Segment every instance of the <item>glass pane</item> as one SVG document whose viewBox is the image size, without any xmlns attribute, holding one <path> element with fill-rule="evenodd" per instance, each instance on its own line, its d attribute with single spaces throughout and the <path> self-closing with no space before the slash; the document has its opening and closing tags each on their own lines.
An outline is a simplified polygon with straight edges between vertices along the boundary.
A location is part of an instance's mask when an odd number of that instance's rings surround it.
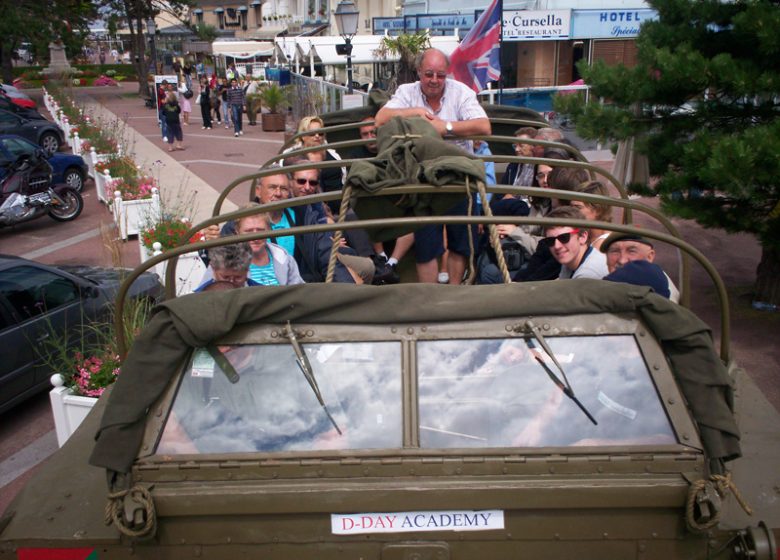
<svg viewBox="0 0 780 560">
<path fill-rule="evenodd" d="M 0 291 L 13 307 L 21 321 L 37 316 L 79 299 L 79 294 L 77 286 L 69 280 L 49 271 L 27 266 L 22 266 L 4 270 L 0 276 Z"/>
<path fill-rule="evenodd" d="M 535 352 L 560 376 L 551 360 L 543 351 L 531 348 L 523 339 L 499 340 L 455 340 L 418 342 L 420 439 L 422 447 L 435 448 L 518 446 L 522 447 L 649 444 L 676 443 L 675 437 L 633 335 L 589 337 L 549 337 L 547 341 L 561 364 L 576 395 L 599 424 L 595 427 L 574 402 L 566 397 L 535 359 Z"/>
<path fill-rule="evenodd" d="M 185 373 L 157 451 L 162 454 L 344 449 L 395 448 L 402 446 L 401 349 L 398 342 L 366 342 L 356 343 L 305 344 L 303 348 L 309 359 L 323 399 L 343 435 L 338 433 L 297 364 L 293 349 L 289 344 L 271 345 L 219 346 L 222 352 L 237 372 L 233 383 L 205 350 L 199 350 Z"/>
</svg>

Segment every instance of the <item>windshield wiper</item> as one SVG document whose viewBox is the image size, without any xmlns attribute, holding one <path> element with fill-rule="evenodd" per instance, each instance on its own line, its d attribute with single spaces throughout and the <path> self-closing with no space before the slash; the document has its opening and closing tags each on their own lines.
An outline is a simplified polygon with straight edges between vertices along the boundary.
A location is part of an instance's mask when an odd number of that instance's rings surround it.
<svg viewBox="0 0 780 560">
<path fill-rule="evenodd" d="M 311 365 L 309 360 L 299 342 L 289 320 L 287 323 L 287 337 L 296 355 L 296 361 L 299 367 L 331 423 L 332 423 L 340 436 L 342 432 L 326 405 L 322 396 Z"/>
<path fill-rule="evenodd" d="M 537 331 L 535 326 L 531 320 L 525 323 L 526 328 L 534 337 L 544 351 L 554 363 L 561 374 L 563 381 L 559 378 L 539 355 L 533 352 L 535 360 L 540 364 L 550 378 L 559 389 L 578 406 L 587 417 L 594 425 L 599 425 L 596 420 L 579 400 L 576 396 L 573 389 L 570 384 L 562 367 L 541 333 Z M 525 339 L 530 350 L 534 349 L 531 339 Z"/>
</svg>

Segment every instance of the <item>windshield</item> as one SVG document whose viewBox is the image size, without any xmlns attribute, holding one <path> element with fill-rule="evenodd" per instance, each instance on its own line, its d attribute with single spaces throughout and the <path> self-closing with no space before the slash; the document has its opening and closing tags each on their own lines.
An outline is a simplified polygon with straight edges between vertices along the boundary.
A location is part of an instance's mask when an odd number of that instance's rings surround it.
<svg viewBox="0 0 780 560">
<path fill-rule="evenodd" d="M 425 448 L 492 447 L 516 447 L 666 444 L 677 443 L 633 335 L 610 336 L 547 337 L 548 342 L 579 399 L 599 423 L 594 425 L 574 402 L 568 399 L 540 365 L 535 355 L 545 359 L 544 350 L 536 349 L 530 339 L 487 339 L 420 341 L 417 345 L 419 391 L 420 445 Z"/>
<path fill-rule="evenodd" d="M 160 454 L 294 451 L 336 449 L 396 448 L 402 446 L 401 351 L 399 342 L 302 344 L 315 375 L 323 398 L 343 434 L 339 435 L 296 362 L 296 355 L 291 345 L 238 345 L 217 347 L 236 372 L 225 372 L 205 349 L 197 350 L 183 377 L 169 418 L 157 449 Z"/>
</svg>

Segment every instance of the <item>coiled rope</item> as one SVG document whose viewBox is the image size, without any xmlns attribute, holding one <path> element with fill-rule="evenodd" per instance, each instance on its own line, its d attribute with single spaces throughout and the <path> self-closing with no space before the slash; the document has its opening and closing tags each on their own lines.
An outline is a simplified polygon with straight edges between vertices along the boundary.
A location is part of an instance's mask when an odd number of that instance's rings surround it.
<svg viewBox="0 0 780 560">
<path fill-rule="evenodd" d="M 132 488 L 109 493 L 105 511 L 104 521 L 106 525 L 115 525 L 119 532 L 127 536 L 135 538 L 151 536 L 155 535 L 157 525 L 156 512 L 153 499 L 149 490 L 143 486 L 137 485 Z M 137 529 L 129 526 L 123 512 L 125 505 L 125 500 L 128 495 L 132 501 L 142 506 L 145 519 L 144 524 Z"/>
<path fill-rule="evenodd" d="M 331 251 L 329 259 L 326 277 L 326 283 L 331 283 L 333 280 L 336 264 L 338 250 L 342 236 L 342 230 L 337 230 L 333 232 Z M 348 211 L 352 193 L 352 186 L 348 183 L 343 186 L 342 197 L 337 223 L 342 224 L 346 219 L 346 215 Z"/>
<path fill-rule="evenodd" d="M 737 502 L 748 515 L 752 515 L 753 511 L 744 499 L 731 478 L 731 473 L 727 471 L 726 475 L 712 474 L 709 479 L 701 479 L 692 483 L 689 491 L 686 506 L 686 523 L 691 530 L 698 532 L 703 532 L 717 525 L 720 521 L 721 511 L 719 507 L 713 507 L 714 513 L 708 521 L 700 522 L 696 520 L 695 511 L 696 504 L 703 501 L 708 501 L 708 487 L 713 488 L 719 497 L 723 499 L 727 496 L 729 491 L 733 494 Z"/>
</svg>

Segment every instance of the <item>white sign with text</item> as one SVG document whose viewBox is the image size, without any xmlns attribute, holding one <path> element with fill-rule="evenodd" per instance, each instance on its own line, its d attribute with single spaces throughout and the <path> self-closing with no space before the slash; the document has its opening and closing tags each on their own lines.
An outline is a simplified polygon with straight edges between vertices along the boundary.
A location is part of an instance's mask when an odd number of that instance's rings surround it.
<svg viewBox="0 0 780 560">
<path fill-rule="evenodd" d="M 340 535 L 375 533 L 393 533 L 435 531 L 473 531 L 496 530 L 504 529 L 504 512 L 500 510 L 455 510 L 451 511 L 423 511 L 379 513 L 331 514 L 332 533 Z"/>
</svg>

